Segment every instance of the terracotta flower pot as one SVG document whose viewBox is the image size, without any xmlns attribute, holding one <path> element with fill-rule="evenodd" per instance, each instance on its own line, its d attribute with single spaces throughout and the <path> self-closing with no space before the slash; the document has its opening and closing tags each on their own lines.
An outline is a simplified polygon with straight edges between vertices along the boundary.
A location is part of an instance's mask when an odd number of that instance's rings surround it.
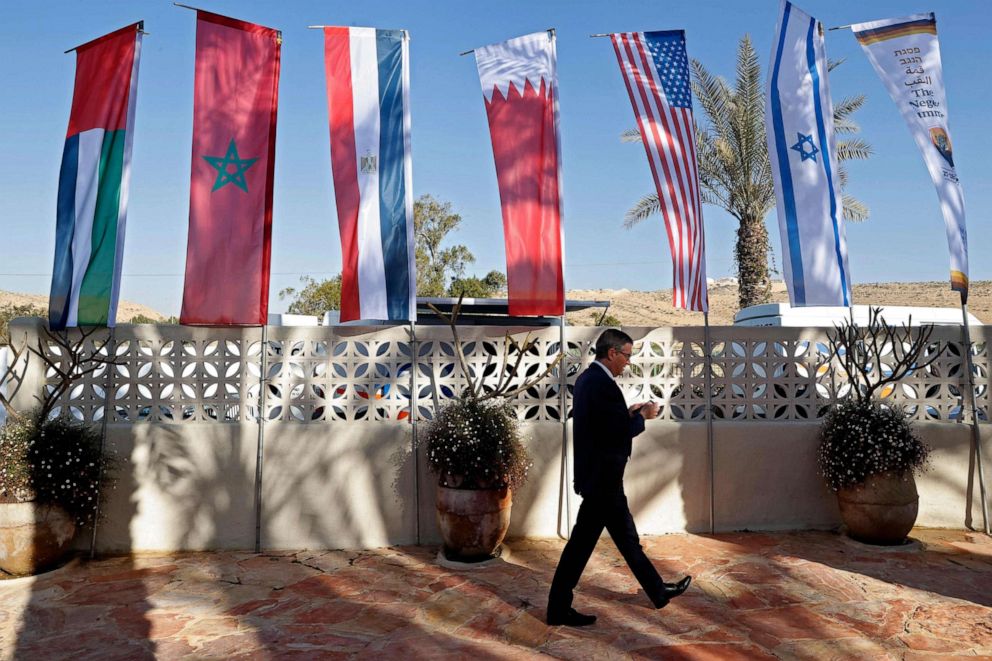
<svg viewBox="0 0 992 661">
<path fill-rule="evenodd" d="M 840 489 L 837 493 L 841 516 L 847 528 L 848 535 L 856 540 L 871 544 L 886 545 L 895 545 L 903 542 L 915 523 L 918 513 L 919 497 L 911 470 L 901 473 L 886 473 L 869 477 L 863 484 Z"/>
<path fill-rule="evenodd" d="M 438 485 L 436 502 L 437 518 L 444 546 L 445 554 L 448 558 L 462 560 L 483 559 L 493 556 L 506 535 L 509 525 L 512 502 L 512 494 L 510 488 L 494 489 L 459 489 Z"/>
<path fill-rule="evenodd" d="M 68 553 L 76 528 L 75 524 L 63 508 L 57 505 L 45 505 L 32 502 L 19 503 L 0 503 L 0 570 L 15 575 L 31 575 L 52 567 Z"/>
</svg>

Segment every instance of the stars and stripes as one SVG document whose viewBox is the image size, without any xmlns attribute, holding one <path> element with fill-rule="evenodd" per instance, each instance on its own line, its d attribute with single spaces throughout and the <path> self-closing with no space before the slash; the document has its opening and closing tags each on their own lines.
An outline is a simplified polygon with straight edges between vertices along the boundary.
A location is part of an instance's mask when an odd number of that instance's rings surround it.
<svg viewBox="0 0 992 661">
<path fill-rule="evenodd" d="M 683 30 L 650 32 L 616 33 L 610 35 L 631 101 L 648 158 L 668 236 L 673 262 L 673 304 L 679 308 L 708 312 L 705 265 L 705 245 L 695 148 L 690 77 Z"/>
</svg>

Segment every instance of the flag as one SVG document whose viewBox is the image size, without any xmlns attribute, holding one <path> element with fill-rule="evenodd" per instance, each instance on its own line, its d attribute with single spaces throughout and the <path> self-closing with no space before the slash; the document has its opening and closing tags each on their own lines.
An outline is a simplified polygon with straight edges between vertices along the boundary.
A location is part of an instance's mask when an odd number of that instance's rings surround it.
<svg viewBox="0 0 992 661">
<path fill-rule="evenodd" d="M 851 29 L 900 110 L 923 156 L 940 201 L 950 255 L 950 287 L 960 293 L 962 304 L 967 304 L 968 288 L 968 253 L 963 194 L 955 166 L 948 122 L 948 109 L 942 77 L 942 68 L 934 13 L 929 13 L 851 25 Z"/>
<path fill-rule="evenodd" d="M 487 112 L 501 201 L 507 265 L 508 305 L 511 316 L 536 315 L 564 315 L 563 256 L 563 215 L 562 211 L 555 38 L 546 31 L 475 49 L 475 55 Z"/>
<path fill-rule="evenodd" d="M 822 24 L 788 1 L 783 0 L 772 52 L 765 118 L 769 157 L 775 186 L 785 277 L 792 306 L 851 306 L 851 288 L 833 122 L 833 111 L 828 83 Z"/>
<path fill-rule="evenodd" d="M 115 326 L 119 296 L 128 198 L 142 24 L 138 22 L 75 48 L 77 58 L 73 99 L 59 177 L 55 255 L 49 305 L 49 324 L 52 329 L 89 325 Z"/>
<path fill-rule="evenodd" d="M 198 10 L 197 15 L 190 206 L 186 269 L 180 323 L 194 325 L 264 325 L 267 321 L 276 126 L 281 37 L 280 31 Z"/>
<path fill-rule="evenodd" d="M 331 160 L 343 258 L 341 304 L 341 321 L 360 319 L 393 320 L 416 320 L 416 285 L 409 98 L 409 43 L 406 31 L 365 28 L 328 27 L 324 29 L 324 52 L 331 145 Z"/>
<path fill-rule="evenodd" d="M 673 305 L 683 309 L 708 312 L 705 264 L 705 247 L 696 157 L 691 89 L 684 30 L 650 32 L 616 33 L 610 35 L 644 144 L 665 223 L 673 262 Z"/>
</svg>

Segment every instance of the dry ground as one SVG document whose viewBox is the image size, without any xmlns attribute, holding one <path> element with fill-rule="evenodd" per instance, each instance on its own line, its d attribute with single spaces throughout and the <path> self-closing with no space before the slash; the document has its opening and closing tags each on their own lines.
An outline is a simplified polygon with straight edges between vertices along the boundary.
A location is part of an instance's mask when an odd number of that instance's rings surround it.
<svg viewBox="0 0 992 661">
<path fill-rule="evenodd" d="M 570 290 L 567 297 L 571 300 L 610 300 L 611 304 L 608 313 L 627 326 L 685 326 L 702 324 L 702 315 L 672 308 L 672 290 L 642 291 L 601 289 L 597 290 Z M 910 306 L 959 307 L 958 293 L 951 291 L 947 282 L 917 282 L 913 283 L 875 283 L 856 285 L 854 289 L 854 301 L 859 304 Z M 736 283 L 718 282 L 710 287 L 710 322 L 714 325 L 731 325 L 738 308 Z M 992 281 L 971 282 L 969 312 L 985 323 L 992 323 Z M 148 306 L 121 300 L 117 319 L 124 324 L 138 313 L 154 319 L 165 319 L 164 315 Z M 24 294 L 0 290 L 0 307 L 10 304 L 31 304 L 47 310 L 47 296 Z M 567 319 L 571 325 L 593 325 L 593 315 L 602 314 L 602 308 L 569 314 Z M 772 302 L 789 302 L 784 283 L 776 282 L 773 287 Z"/>
<path fill-rule="evenodd" d="M 44 295 L 19 293 L 0 290 L 0 308 L 9 305 L 30 305 L 43 310 L 47 310 L 48 304 L 48 296 Z M 118 307 L 118 322 L 127 323 L 133 317 L 140 314 L 153 319 L 164 320 L 165 316 L 150 307 L 136 303 L 121 300 Z"/>
<path fill-rule="evenodd" d="M 624 326 L 685 326 L 702 324 L 702 314 L 672 308 L 672 290 L 638 291 L 622 290 L 570 290 L 567 297 L 571 300 L 611 300 L 608 314 L 617 317 Z M 913 283 L 871 283 L 854 286 L 854 303 L 886 306 L 960 307 L 959 296 L 946 282 L 917 282 Z M 710 324 L 715 325 L 730 325 L 738 309 L 737 284 L 719 283 L 710 286 Z M 969 312 L 986 324 L 992 323 L 992 281 L 971 282 L 969 301 Z M 592 325 L 592 315 L 603 313 L 600 309 L 568 314 L 568 322 L 573 325 Z M 789 302 L 784 282 L 776 282 L 773 287 L 772 302 Z"/>
</svg>

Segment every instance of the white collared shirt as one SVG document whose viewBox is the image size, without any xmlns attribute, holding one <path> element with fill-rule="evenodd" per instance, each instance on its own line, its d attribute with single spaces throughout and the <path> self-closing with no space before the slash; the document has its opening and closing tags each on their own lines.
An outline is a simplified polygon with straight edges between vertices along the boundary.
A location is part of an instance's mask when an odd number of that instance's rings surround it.
<svg viewBox="0 0 992 661">
<path fill-rule="evenodd" d="M 611 370 L 604 364 L 598 359 L 593 362 L 598 365 L 610 376 L 611 380 L 616 381 L 615 377 Z"/>
</svg>

